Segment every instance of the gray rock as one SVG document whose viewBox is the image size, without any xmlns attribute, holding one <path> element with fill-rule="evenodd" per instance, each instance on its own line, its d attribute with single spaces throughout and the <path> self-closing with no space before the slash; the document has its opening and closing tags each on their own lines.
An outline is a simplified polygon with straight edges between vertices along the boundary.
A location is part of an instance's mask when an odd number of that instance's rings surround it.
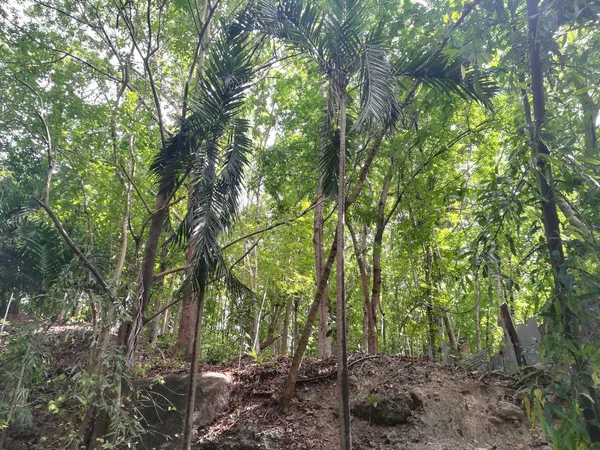
<svg viewBox="0 0 600 450">
<path fill-rule="evenodd" d="M 259 430 L 253 425 L 246 423 L 242 425 L 237 425 L 232 429 L 224 433 L 211 436 L 207 436 L 201 437 L 197 443 L 192 446 L 193 450 L 273 450 L 283 448 L 286 440 L 283 432 L 275 430 L 264 432 Z M 172 447 L 175 449 L 180 447 Z"/>
<path fill-rule="evenodd" d="M 505 401 L 499 401 L 493 408 L 491 412 L 493 418 L 494 417 L 500 419 L 504 421 L 520 421 L 524 419 L 524 414 L 520 407 L 512 403 Z"/>
<path fill-rule="evenodd" d="M 421 390 L 415 388 L 409 391 L 409 393 L 413 401 L 413 405 L 415 409 L 421 408 L 423 407 L 425 402 L 425 398 Z"/>
<path fill-rule="evenodd" d="M 407 423 L 413 411 L 419 407 L 419 399 L 415 400 L 408 391 L 401 390 L 393 390 L 378 393 L 367 398 L 356 400 L 353 404 L 351 410 L 353 415 L 376 424 L 392 426 L 398 424 Z"/>
<path fill-rule="evenodd" d="M 528 387 L 523 387 L 515 392 L 513 395 L 513 398 L 516 403 L 521 404 L 525 398 L 529 395 L 530 388 Z"/>
<path fill-rule="evenodd" d="M 167 449 L 178 448 L 183 428 L 183 416 L 185 409 L 189 375 L 170 375 L 163 378 L 163 382 L 143 380 L 134 383 L 135 396 L 139 398 L 137 405 L 141 418 L 142 423 L 147 430 L 142 439 L 141 448 L 154 449 Z M 220 414 L 225 411 L 228 405 L 232 380 L 228 375 L 215 372 L 206 372 L 199 375 L 195 401 L 194 424 L 195 431 L 201 427 L 209 425 Z"/>
</svg>

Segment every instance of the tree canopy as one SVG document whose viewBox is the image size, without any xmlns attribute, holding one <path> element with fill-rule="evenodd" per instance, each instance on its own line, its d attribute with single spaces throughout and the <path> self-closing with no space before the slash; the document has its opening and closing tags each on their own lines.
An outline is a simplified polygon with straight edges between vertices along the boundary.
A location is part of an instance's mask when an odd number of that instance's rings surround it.
<svg viewBox="0 0 600 450">
<path fill-rule="evenodd" d="M 352 449 L 347 366 L 349 353 L 392 354 L 440 360 L 448 347 L 456 362 L 471 352 L 492 356 L 505 346 L 508 332 L 503 307 L 517 324 L 535 317 L 545 332 L 538 350 L 551 382 L 533 383 L 525 406 L 560 450 L 600 446 L 598 407 L 600 256 L 600 171 L 598 139 L 600 100 L 600 3 L 594 0 L 378 0 L 139 1 L 17 0 L 0 7 L 0 321 L 22 316 L 31 319 L 16 335 L 0 336 L 4 348 L 0 363 L 0 450 L 8 433 L 32 425 L 29 397 L 44 375 L 45 352 L 37 333 L 51 324 L 79 324 L 93 335 L 88 357 L 76 365 L 62 389 L 75 399 L 61 417 L 69 431 L 54 448 L 116 448 L 133 443 L 145 431 L 125 407 L 128 385 L 141 371 L 135 355 L 143 348 L 157 348 L 169 358 L 192 361 L 190 391 L 194 393 L 199 364 L 227 361 L 250 353 L 255 359 L 289 354 L 289 374 L 278 398 L 282 411 L 289 409 L 303 358 L 337 355 L 341 449 Z M 194 395 L 188 395 L 183 448 L 192 446 Z"/>
</svg>

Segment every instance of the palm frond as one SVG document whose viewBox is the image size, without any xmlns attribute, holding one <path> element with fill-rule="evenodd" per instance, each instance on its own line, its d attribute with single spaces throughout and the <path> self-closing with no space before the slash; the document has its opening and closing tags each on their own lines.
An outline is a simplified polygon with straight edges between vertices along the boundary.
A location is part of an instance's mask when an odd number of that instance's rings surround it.
<svg viewBox="0 0 600 450">
<path fill-rule="evenodd" d="M 445 54 L 436 55 L 429 53 L 424 53 L 419 55 L 408 55 L 402 59 L 397 61 L 393 64 L 396 76 L 419 79 L 426 85 L 438 90 L 456 95 L 465 100 L 474 100 L 492 110 L 491 98 L 498 92 L 498 86 L 488 73 L 473 68 L 465 58 L 459 56 L 449 59 Z"/>
<path fill-rule="evenodd" d="M 240 280 L 230 268 L 227 263 L 222 254 L 220 254 L 215 263 L 212 275 L 214 280 L 221 280 L 231 295 L 237 298 L 245 298 L 252 297 L 255 295 L 253 291 Z"/>
<path fill-rule="evenodd" d="M 29 205 L 27 196 L 18 191 L 14 191 L 2 196 L 0 203 L 0 236 L 3 240 L 8 239 L 8 235 L 16 230 L 21 222 L 25 219 L 28 212 L 32 210 Z"/>
<path fill-rule="evenodd" d="M 360 57 L 362 50 L 361 31 L 364 27 L 366 12 L 364 2 L 349 0 L 330 0 L 330 12 L 325 17 L 326 57 L 330 65 L 330 72 L 335 76 L 336 71 L 347 74 L 352 73 L 357 69 L 360 63 Z"/>
<path fill-rule="evenodd" d="M 53 281 L 58 277 L 67 261 L 61 239 L 55 228 L 43 222 L 31 221 L 27 221 L 20 225 L 17 231 L 20 243 L 20 251 L 26 261 L 26 267 L 35 272 L 35 278 L 38 283 Z"/>
<path fill-rule="evenodd" d="M 190 161 L 193 145 L 191 141 L 191 136 L 195 134 L 192 129 L 193 125 L 186 121 L 180 119 L 180 132 L 169 138 L 166 144 L 155 156 L 150 166 L 150 173 L 156 177 L 160 190 L 169 189 L 177 184 L 179 180 L 186 172 Z"/>
<path fill-rule="evenodd" d="M 378 39 L 377 40 L 367 41 L 364 46 L 361 71 L 360 75 L 362 88 L 361 97 L 361 110 L 355 126 L 361 126 L 368 124 L 386 127 L 392 126 L 398 119 L 400 115 L 400 111 L 394 86 L 393 68 L 386 58 L 386 52 Z"/>
<path fill-rule="evenodd" d="M 239 117 L 252 71 L 247 32 L 233 32 L 223 34 L 216 43 L 207 62 L 204 77 L 200 85 L 199 95 L 191 104 L 191 110 L 188 142 L 193 142 L 195 147 L 191 154 L 190 166 L 192 191 L 189 210 L 175 237 L 180 240 L 184 235 L 193 251 L 192 263 L 195 286 L 205 286 L 221 257 L 219 236 L 228 230 L 235 218 L 242 189 L 243 175 L 248 162 L 251 143 L 247 135 L 249 123 Z"/>
<path fill-rule="evenodd" d="M 323 44 L 321 40 L 323 24 L 322 14 L 314 2 L 303 2 L 295 0 L 282 0 L 278 2 L 266 0 L 260 0 L 251 10 L 250 15 L 251 19 L 245 21 L 252 29 L 260 31 L 274 38 L 283 40 L 288 47 L 302 54 L 309 55 L 316 58 L 324 65 L 323 53 Z"/>
</svg>

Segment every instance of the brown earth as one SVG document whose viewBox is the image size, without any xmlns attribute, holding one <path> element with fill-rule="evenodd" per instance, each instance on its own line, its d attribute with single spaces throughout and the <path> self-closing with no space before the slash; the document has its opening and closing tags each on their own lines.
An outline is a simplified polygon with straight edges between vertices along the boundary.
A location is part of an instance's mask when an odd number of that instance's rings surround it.
<svg viewBox="0 0 600 450">
<path fill-rule="evenodd" d="M 354 354 L 350 363 L 351 401 L 369 400 L 374 408 L 381 407 L 387 394 L 402 391 L 415 393 L 422 401 L 411 414 L 406 423 L 392 426 L 378 425 L 369 420 L 353 417 L 352 424 L 353 449 L 471 450 L 480 449 L 515 450 L 543 449 L 547 444 L 531 426 L 522 411 L 519 419 L 496 417 L 499 402 L 513 403 L 511 386 L 515 379 L 496 376 L 479 381 L 482 373 L 466 373 L 463 369 L 425 360 L 392 356 L 366 357 Z M 289 358 L 281 357 L 261 368 L 248 359 L 243 360 L 239 369 L 233 368 L 234 385 L 229 411 L 207 428 L 200 440 L 199 449 L 243 449 L 227 442 L 235 440 L 235 435 L 244 432 L 254 437 L 244 437 L 247 441 L 264 442 L 265 448 L 280 449 L 334 449 L 338 447 L 337 409 L 334 369 L 334 361 L 305 360 L 303 367 L 306 380 L 301 380 L 290 412 L 285 416 L 279 413 L 271 397 L 276 396 L 287 371 Z"/>
<path fill-rule="evenodd" d="M 549 446 L 516 405 L 512 385 L 516 379 L 506 376 L 481 377 L 481 372 L 467 373 L 464 369 L 425 360 L 395 356 L 375 356 L 353 355 L 350 362 L 351 402 L 356 407 L 352 422 L 353 449 L 434 450 L 550 450 Z M 221 372 L 233 380 L 228 404 L 214 422 L 200 430 L 194 448 L 198 450 L 303 449 L 338 449 L 338 427 L 335 379 L 335 360 L 304 359 L 295 398 L 288 414 L 281 414 L 275 402 L 288 370 L 291 358 L 280 356 L 273 358 L 261 357 L 257 360 L 247 357 L 227 363 L 200 366 L 203 372 Z M 53 377 L 66 372 L 85 355 L 90 342 L 74 329 L 50 329 L 52 364 L 47 373 Z M 189 365 L 158 350 L 144 349 L 138 353 L 139 366 L 144 366 L 143 377 L 188 372 Z M 40 437 L 56 431 L 52 416 L 43 413 L 48 407 L 44 404 L 33 410 L 36 424 L 32 433 L 25 437 L 10 440 L 8 449 L 42 448 Z M 382 411 L 391 405 L 391 415 L 401 412 L 393 426 L 378 424 Z"/>
</svg>

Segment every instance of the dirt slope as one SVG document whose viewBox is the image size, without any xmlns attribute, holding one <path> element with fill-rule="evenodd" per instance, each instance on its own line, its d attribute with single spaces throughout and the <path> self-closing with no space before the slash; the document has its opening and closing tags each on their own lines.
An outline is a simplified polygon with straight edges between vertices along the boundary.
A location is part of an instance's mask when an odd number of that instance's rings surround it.
<svg viewBox="0 0 600 450">
<path fill-rule="evenodd" d="M 512 378 L 494 376 L 480 380 L 481 373 L 467 373 L 462 369 L 424 360 L 392 356 L 367 357 L 353 354 L 350 361 L 353 449 L 470 450 L 547 450 L 551 449 L 530 424 L 512 398 Z M 303 363 L 301 377 L 291 409 L 286 416 L 279 412 L 275 402 L 289 368 L 290 358 L 284 357 L 254 359 L 246 357 L 241 360 L 217 365 L 202 365 L 202 372 L 218 372 L 226 374 L 233 380 L 229 403 L 213 423 L 200 431 L 194 448 L 198 450 L 311 449 L 333 450 L 338 448 L 337 405 L 335 383 L 335 361 L 306 358 Z M 76 327 L 52 327 L 47 333 L 51 361 L 46 373 L 53 379 L 60 373 L 67 373 L 87 355 L 89 335 Z M 49 448 L 42 438 L 57 432 L 58 418 L 48 413 L 46 400 L 55 397 L 59 392 L 48 392 L 38 398 L 40 405 L 33 405 L 35 425 L 26 435 L 10 436 L 8 448 L 16 450 Z M 147 377 L 189 372 L 189 365 L 159 350 L 141 349 L 137 357 Z"/>
<path fill-rule="evenodd" d="M 493 377 L 479 381 L 481 373 L 468 374 L 462 369 L 427 361 L 388 356 L 383 356 L 369 359 L 356 355 L 350 364 L 352 404 L 367 403 L 373 418 L 375 409 L 393 405 L 398 413 L 398 399 L 419 397 L 405 422 L 391 426 L 377 424 L 367 418 L 352 417 L 353 449 L 412 449 L 416 450 L 471 449 L 523 450 L 549 448 L 536 431 L 532 429 L 523 412 L 513 403 L 512 379 Z M 335 376 L 326 377 L 335 369 L 333 361 L 306 361 L 304 365 L 305 377 L 310 378 L 298 384 L 298 393 L 289 414 L 284 417 L 279 413 L 270 396 L 276 396 L 288 366 L 288 358 L 280 358 L 271 365 L 259 367 L 249 361 L 242 362 L 240 370 L 233 369 L 234 389 L 229 411 L 205 430 L 196 448 L 236 450 L 254 448 L 283 449 L 336 449 L 338 441 Z"/>
</svg>

